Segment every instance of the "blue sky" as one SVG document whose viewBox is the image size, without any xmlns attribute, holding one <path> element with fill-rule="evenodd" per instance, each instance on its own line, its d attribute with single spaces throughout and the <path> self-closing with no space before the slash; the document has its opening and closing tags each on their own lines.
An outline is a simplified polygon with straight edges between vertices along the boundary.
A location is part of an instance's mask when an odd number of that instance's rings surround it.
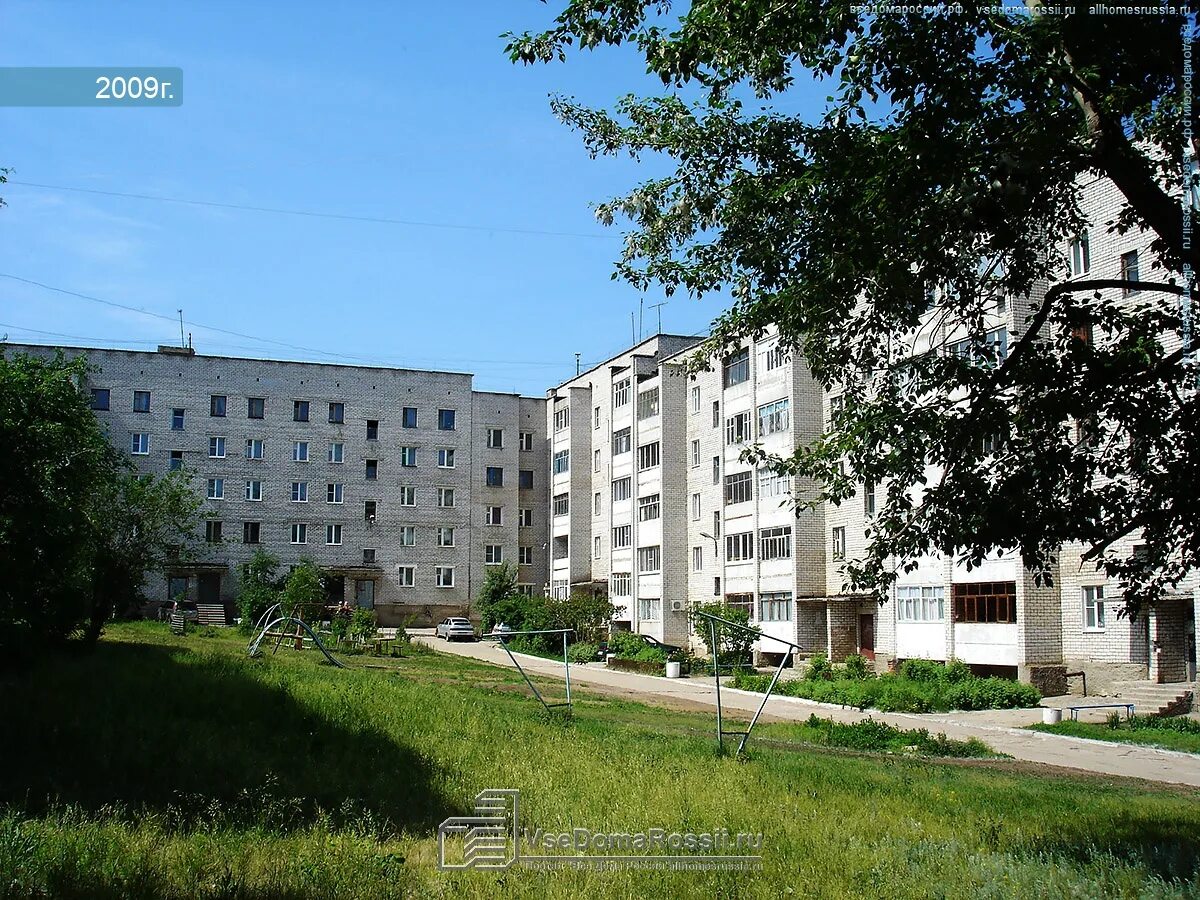
<svg viewBox="0 0 1200 900">
<path fill-rule="evenodd" d="M 601 106 L 626 93 L 662 90 L 629 51 L 611 51 L 574 57 L 567 64 L 524 68 L 508 63 L 499 34 L 547 25 L 556 5 L 522 0 L 433 4 L 403 2 L 27 3 L 6 0 L 0 8 L 0 66 L 174 65 L 185 70 L 184 106 L 164 109 L 0 109 L 0 165 L 14 168 L 13 181 L 255 206 L 476 226 L 572 233 L 561 236 L 343 221 L 213 208 L 8 185 L 0 218 L 0 272 L 170 317 L 181 307 L 198 352 L 388 364 L 475 372 L 477 388 L 536 394 L 574 374 L 576 351 L 587 367 L 619 351 L 631 338 L 630 314 L 644 296 L 610 277 L 621 231 L 599 226 L 590 207 L 655 173 L 628 160 L 589 160 L 578 137 L 550 115 L 547 94 L 558 91 Z M 143 348 L 179 340 L 178 324 L 0 277 L 0 333 L 19 340 Z M 663 331 L 702 332 L 725 301 L 676 296 L 662 310 Z M 645 294 L 645 334 L 654 332 L 659 294 Z M 209 325 L 278 344 L 214 332 Z"/>
</svg>

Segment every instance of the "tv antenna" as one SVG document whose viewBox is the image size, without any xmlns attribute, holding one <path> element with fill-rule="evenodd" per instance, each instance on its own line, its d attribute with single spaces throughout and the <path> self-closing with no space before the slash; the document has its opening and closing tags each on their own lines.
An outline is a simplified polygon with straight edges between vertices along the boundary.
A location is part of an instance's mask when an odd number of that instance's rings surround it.
<svg viewBox="0 0 1200 900">
<path fill-rule="evenodd" d="M 667 300 L 659 303 L 650 305 L 650 308 L 657 311 L 657 333 L 662 334 L 661 307 L 668 305 Z"/>
</svg>

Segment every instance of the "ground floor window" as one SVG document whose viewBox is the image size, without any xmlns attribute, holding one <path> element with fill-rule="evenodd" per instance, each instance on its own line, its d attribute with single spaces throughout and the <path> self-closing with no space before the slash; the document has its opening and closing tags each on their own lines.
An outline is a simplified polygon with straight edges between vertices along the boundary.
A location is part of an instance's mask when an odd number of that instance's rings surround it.
<svg viewBox="0 0 1200 900">
<path fill-rule="evenodd" d="M 959 583 L 952 585 L 952 594 L 955 621 L 963 623 L 1016 623 L 1016 581 L 1009 582 L 991 582 Z"/>
<path fill-rule="evenodd" d="M 661 619 L 661 598 L 639 598 L 639 619 L 644 620 L 656 621 Z"/>
<path fill-rule="evenodd" d="M 753 616 L 753 594 L 749 593 L 734 593 L 725 595 L 725 604 L 728 608 L 741 610 L 745 612 L 749 618 Z"/>
<path fill-rule="evenodd" d="M 1104 586 L 1087 586 L 1082 589 L 1084 621 L 1085 630 L 1103 630 L 1105 626 Z"/>
<path fill-rule="evenodd" d="M 768 592 L 760 595 L 759 602 L 759 619 L 764 622 L 779 621 L 791 622 L 793 617 L 792 608 L 792 592 Z"/>
<path fill-rule="evenodd" d="M 945 618 L 945 590 L 943 586 L 896 586 L 897 617 L 900 622 L 943 622 Z"/>
</svg>

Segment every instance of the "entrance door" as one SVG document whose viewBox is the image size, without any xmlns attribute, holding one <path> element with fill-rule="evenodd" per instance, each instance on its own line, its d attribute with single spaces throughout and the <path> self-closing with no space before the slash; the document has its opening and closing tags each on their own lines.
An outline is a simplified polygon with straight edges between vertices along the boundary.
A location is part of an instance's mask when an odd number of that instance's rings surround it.
<svg viewBox="0 0 1200 900">
<path fill-rule="evenodd" d="M 859 641 L 860 647 L 859 652 L 865 659 L 874 661 L 875 657 L 874 634 L 874 614 L 859 614 Z"/>
<path fill-rule="evenodd" d="M 357 606 L 368 609 L 373 608 L 374 602 L 374 593 L 375 583 L 373 579 L 355 579 L 355 598 Z"/>
<path fill-rule="evenodd" d="M 216 573 L 205 573 L 198 576 L 198 602 L 202 604 L 220 604 L 220 575 Z"/>
<path fill-rule="evenodd" d="M 172 601 L 185 601 L 187 598 L 188 584 L 188 576 L 170 576 L 168 582 L 168 598 Z"/>
</svg>

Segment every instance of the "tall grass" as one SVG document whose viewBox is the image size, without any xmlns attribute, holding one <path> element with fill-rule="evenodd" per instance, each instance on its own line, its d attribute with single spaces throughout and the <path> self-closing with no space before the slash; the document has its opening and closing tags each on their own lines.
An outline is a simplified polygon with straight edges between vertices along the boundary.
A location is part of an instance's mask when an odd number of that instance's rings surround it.
<svg viewBox="0 0 1200 900">
<path fill-rule="evenodd" d="M 1197 890 L 1200 812 L 1195 795 L 1101 781 L 1040 777 L 978 765 L 773 746 L 789 726 L 773 725 L 748 762 L 714 754 L 711 718 L 578 694 L 574 718 L 546 717 L 511 672 L 439 655 L 381 662 L 355 658 L 349 671 L 336 671 L 292 650 L 250 661 L 236 635 L 175 637 L 155 625 L 116 626 L 92 657 L 49 659 L 32 671 L 0 678 L 0 896 L 123 897 L 332 897 L 469 896 L 572 897 L 738 896 L 753 897 L 1185 896 Z M 575 872 L 441 873 L 434 868 L 437 820 L 467 810 L 472 796 L 485 787 L 519 787 L 524 818 L 529 827 L 630 830 L 661 827 L 764 832 L 762 872 Z"/>
</svg>

